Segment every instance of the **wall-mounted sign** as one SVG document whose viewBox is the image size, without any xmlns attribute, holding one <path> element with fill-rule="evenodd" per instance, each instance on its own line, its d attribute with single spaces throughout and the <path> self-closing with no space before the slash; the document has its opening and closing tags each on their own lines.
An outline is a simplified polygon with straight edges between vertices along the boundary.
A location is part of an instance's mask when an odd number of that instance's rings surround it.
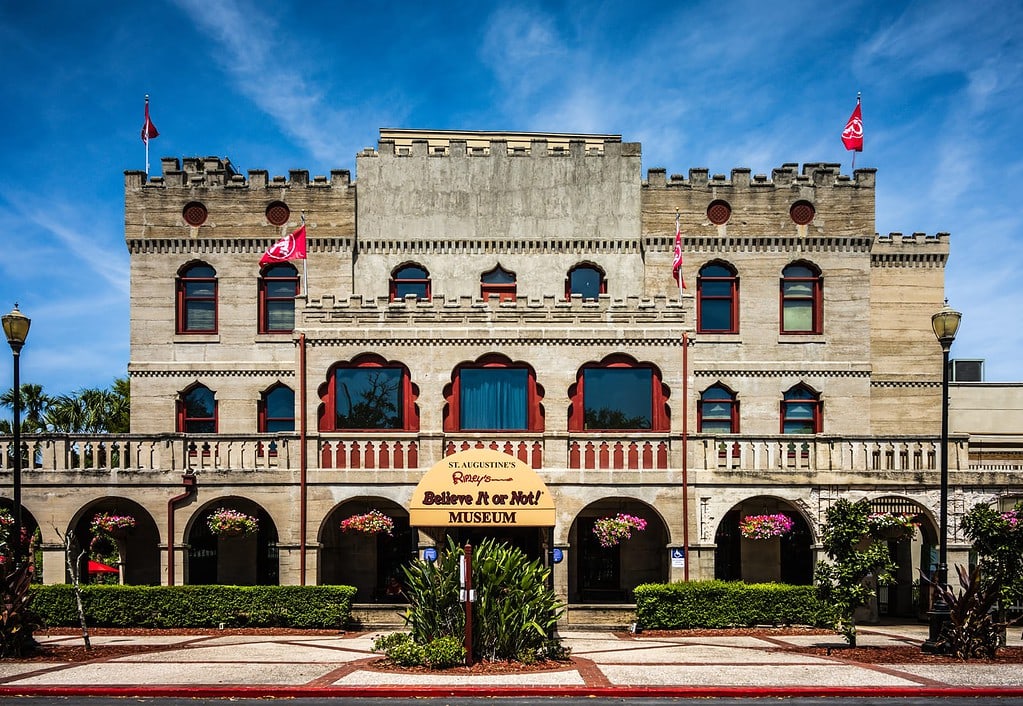
<svg viewBox="0 0 1023 706">
<path fill-rule="evenodd" d="M 433 562 L 437 560 L 438 554 L 436 547 L 428 547 L 423 550 L 423 559 L 428 562 Z"/>
<path fill-rule="evenodd" d="M 552 562 L 556 564 L 563 562 L 563 550 L 560 548 L 554 548 L 552 551 Z"/>
<path fill-rule="evenodd" d="M 512 456 L 491 449 L 472 449 L 448 456 L 431 468 L 424 476 L 413 492 L 409 508 L 410 523 L 417 527 L 468 526 L 526 526 L 549 527 L 555 525 L 555 506 L 545 483 L 529 465 Z"/>
</svg>

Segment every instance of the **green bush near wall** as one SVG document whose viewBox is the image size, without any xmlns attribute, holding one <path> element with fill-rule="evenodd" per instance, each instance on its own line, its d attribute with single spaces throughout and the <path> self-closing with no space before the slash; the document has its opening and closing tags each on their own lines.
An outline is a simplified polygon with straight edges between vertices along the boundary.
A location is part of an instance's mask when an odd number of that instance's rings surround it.
<svg viewBox="0 0 1023 706">
<path fill-rule="evenodd" d="M 640 585 L 634 589 L 637 615 L 637 627 L 643 629 L 675 629 L 745 627 L 759 625 L 800 625 L 828 627 L 834 623 L 834 617 L 829 607 L 819 601 L 814 586 L 796 586 L 776 583 L 750 584 L 740 582 L 704 581 Z"/>
<path fill-rule="evenodd" d="M 198 627 L 254 627 L 343 628 L 349 621 L 356 588 L 351 586 L 228 586 L 222 585 L 150 586 L 82 585 L 82 599 L 88 626 L 171 628 Z M 72 586 L 63 584 L 32 586 L 32 607 L 49 627 L 79 626 L 79 618 Z"/>
</svg>

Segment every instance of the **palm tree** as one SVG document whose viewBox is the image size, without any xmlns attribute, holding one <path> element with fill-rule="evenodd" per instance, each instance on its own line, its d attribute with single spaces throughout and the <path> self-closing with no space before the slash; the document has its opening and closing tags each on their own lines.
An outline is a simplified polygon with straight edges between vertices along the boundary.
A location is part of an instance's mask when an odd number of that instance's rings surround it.
<svg viewBox="0 0 1023 706">
<path fill-rule="evenodd" d="M 20 388 L 21 418 L 21 432 L 26 433 L 38 433 L 46 431 L 44 419 L 47 410 L 52 401 L 50 397 L 44 394 L 42 386 L 37 384 L 23 383 Z M 0 395 L 0 406 L 13 410 L 14 400 L 14 390 L 12 386 Z M 13 430 L 10 420 L 1 420 L 0 430 L 10 434 Z"/>
</svg>

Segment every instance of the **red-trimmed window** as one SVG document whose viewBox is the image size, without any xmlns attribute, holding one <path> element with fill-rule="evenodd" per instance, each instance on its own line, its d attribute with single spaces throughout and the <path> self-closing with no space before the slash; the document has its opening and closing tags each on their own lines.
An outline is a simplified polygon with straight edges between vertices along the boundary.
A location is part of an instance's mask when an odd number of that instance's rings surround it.
<svg viewBox="0 0 1023 706">
<path fill-rule="evenodd" d="M 821 334 L 823 330 L 823 299 L 822 294 L 823 282 L 820 270 L 810 263 L 799 262 L 783 268 L 780 290 L 780 310 L 781 332 L 785 334 Z"/>
<path fill-rule="evenodd" d="M 819 393 L 801 383 L 785 392 L 781 404 L 781 430 L 783 434 L 813 434 L 822 432 L 822 405 Z"/>
<path fill-rule="evenodd" d="M 264 267 L 259 278 L 259 333 L 290 333 L 294 330 L 295 314 L 295 299 L 299 291 L 299 276 L 295 267 L 285 262 Z"/>
<path fill-rule="evenodd" d="M 217 413 L 217 404 L 214 393 L 204 385 L 196 384 L 181 393 L 177 401 L 177 431 L 184 433 L 217 433 L 218 424 Z"/>
<path fill-rule="evenodd" d="M 638 362 L 626 355 L 612 355 L 597 363 L 588 363 L 579 369 L 575 383 L 570 388 L 569 431 L 596 431 L 619 430 L 642 431 L 667 431 L 671 428 L 667 407 L 667 392 L 662 382 L 660 370 L 651 364 Z"/>
<path fill-rule="evenodd" d="M 500 301 L 515 301 L 517 292 L 516 275 L 497 264 L 492 270 L 481 274 L 481 297 L 485 300 L 492 296 L 498 296 Z"/>
<path fill-rule="evenodd" d="M 198 262 L 184 266 L 179 272 L 176 282 L 176 334 L 204 333 L 217 333 L 217 304 L 218 284 L 214 268 L 205 263 Z"/>
<path fill-rule="evenodd" d="M 414 295 L 417 300 L 430 300 L 432 295 L 430 277 L 428 271 L 417 264 L 408 264 L 397 268 L 392 274 L 389 289 L 389 293 L 391 301 L 402 300 L 408 295 Z"/>
<path fill-rule="evenodd" d="M 287 386 L 279 383 L 274 385 L 262 394 L 258 403 L 258 432 L 263 433 L 295 431 L 295 395 L 293 390 Z"/>
<path fill-rule="evenodd" d="M 593 265 L 583 264 L 576 266 L 569 270 L 566 282 L 566 299 L 570 299 L 573 294 L 580 294 L 583 300 L 596 300 L 602 294 L 607 292 L 607 283 L 603 271 Z"/>
<path fill-rule="evenodd" d="M 706 265 L 700 269 L 697 279 L 697 330 L 701 333 L 739 333 L 739 280 L 736 272 L 731 266 L 724 263 L 714 262 Z"/>
<path fill-rule="evenodd" d="M 327 381 L 321 391 L 322 406 L 319 423 L 319 431 L 419 431 L 419 415 L 416 403 L 418 389 L 412 383 L 408 367 L 374 354 L 366 354 L 348 362 L 338 363 L 331 367 Z"/>
<path fill-rule="evenodd" d="M 473 363 L 464 363 L 455 368 L 451 384 L 445 387 L 445 400 L 444 431 L 543 431 L 542 387 L 537 384 L 535 372 L 531 366 L 495 354 L 484 357 Z"/>
<path fill-rule="evenodd" d="M 735 393 L 723 384 L 718 383 L 706 389 L 701 395 L 697 411 L 698 415 L 697 424 L 699 432 L 708 433 L 739 433 L 739 404 Z"/>
</svg>

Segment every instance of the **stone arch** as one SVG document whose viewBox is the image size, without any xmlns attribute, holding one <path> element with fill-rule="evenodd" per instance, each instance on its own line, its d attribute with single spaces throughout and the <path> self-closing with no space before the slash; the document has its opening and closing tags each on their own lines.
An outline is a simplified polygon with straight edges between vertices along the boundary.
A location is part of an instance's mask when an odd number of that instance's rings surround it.
<svg viewBox="0 0 1023 706">
<path fill-rule="evenodd" d="M 160 534 L 159 527 L 149 511 L 136 501 L 123 497 L 110 496 L 94 500 L 83 506 L 75 514 L 66 530 L 71 533 L 71 551 L 73 558 L 81 555 L 78 568 L 79 580 L 84 583 L 120 583 L 139 585 L 159 585 L 161 581 Z M 103 513 L 114 515 L 129 515 L 136 519 L 136 526 L 117 535 L 110 541 L 106 536 L 91 530 L 91 524 L 96 516 Z M 119 573 L 89 571 L 89 560 L 120 569 Z M 72 580 L 65 566 L 65 583 Z"/>
<path fill-rule="evenodd" d="M 801 585 L 812 584 L 813 578 L 815 534 L 813 524 L 798 501 L 771 495 L 761 495 L 745 499 L 734 505 L 722 516 L 715 533 L 715 578 L 722 580 L 739 580 L 749 582 L 780 582 Z M 781 537 L 767 539 L 751 539 L 743 537 L 740 532 L 740 522 L 748 515 L 784 514 L 793 520 L 792 530 Z"/>
<path fill-rule="evenodd" d="M 259 503 L 241 496 L 230 495 L 212 499 L 196 509 L 186 524 L 184 535 L 187 549 L 184 571 L 184 583 L 190 584 L 279 585 L 278 530 L 271 516 Z M 256 533 L 235 537 L 217 537 L 207 526 L 208 518 L 219 508 L 232 509 L 257 518 L 258 527 Z"/>
<path fill-rule="evenodd" d="M 568 569 L 568 599 L 570 603 L 615 602 L 632 602 L 632 589 L 643 583 L 663 583 L 669 580 L 668 545 L 670 541 L 669 527 L 655 507 L 640 499 L 619 496 L 603 498 L 593 502 L 582 508 L 576 516 L 569 530 L 570 558 Z M 633 532 L 632 537 L 613 547 L 602 547 L 593 533 L 594 522 L 599 518 L 616 516 L 621 512 L 646 520 L 647 524 L 645 530 Z"/>
<path fill-rule="evenodd" d="M 909 515 L 916 524 L 916 529 L 910 532 L 900 530 L 885 532 L 875 541 L 886 543 L 891 558 L 896 566 L 893 585 L 877 587 L 876 602 L 876 617 L 924 617 L 930 609 L 931 595 L 929 584 L 922 580 L 921 571 L 931 576 L 936 568 L 938 549 L 938 524 L 929 510 L 916 500 L 905 496 L 891 494 L 869 498 L 871 511 Z"/>
</svg>

